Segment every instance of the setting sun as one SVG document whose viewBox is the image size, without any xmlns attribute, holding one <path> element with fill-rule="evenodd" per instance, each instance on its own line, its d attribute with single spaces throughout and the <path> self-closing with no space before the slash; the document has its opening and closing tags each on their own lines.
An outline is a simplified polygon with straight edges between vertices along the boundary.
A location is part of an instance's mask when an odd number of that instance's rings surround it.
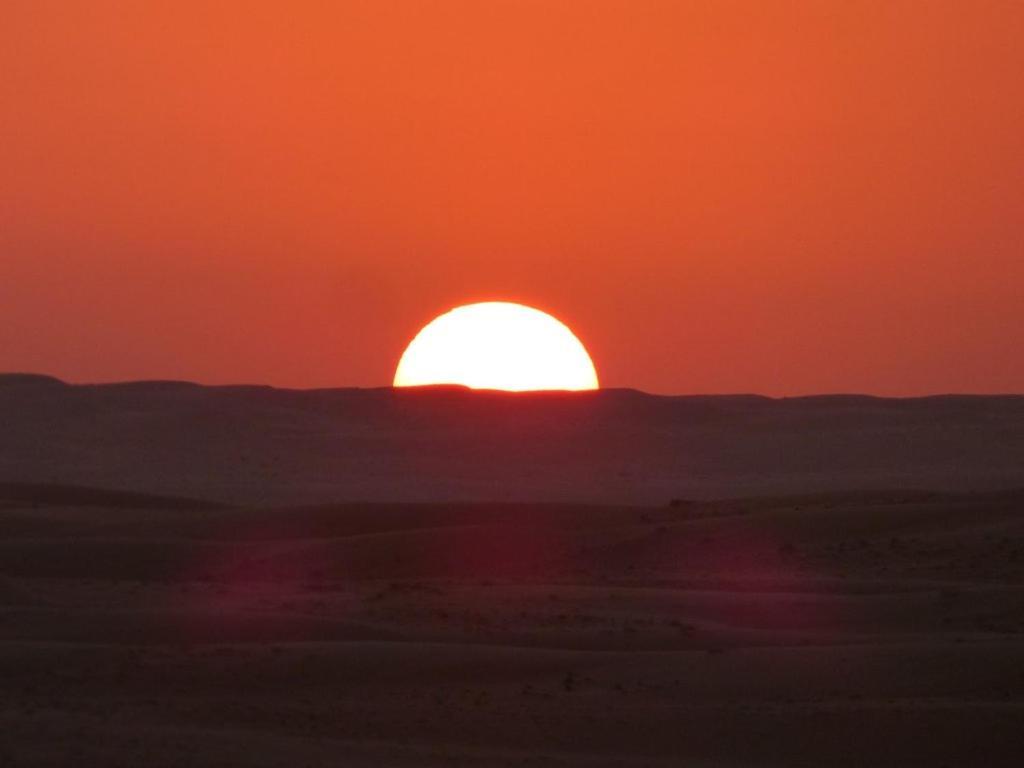
<svg viewBox="0 0 1024 768">
<path fill-rule="evenodd" d="M 458 307 L 436 318 L 424 327 L 406 348 L 395 373 L 394 386 L 400 387 L 439 384 L 463 385 L 475 389 L 492 389 L 512 391 L 550 390 L 589 390 L 599 388 L 594 364 L 584 346 L 567 326 L 547 313 L 521 304 L 502 302 L 485 302 Z"/>
</svg>

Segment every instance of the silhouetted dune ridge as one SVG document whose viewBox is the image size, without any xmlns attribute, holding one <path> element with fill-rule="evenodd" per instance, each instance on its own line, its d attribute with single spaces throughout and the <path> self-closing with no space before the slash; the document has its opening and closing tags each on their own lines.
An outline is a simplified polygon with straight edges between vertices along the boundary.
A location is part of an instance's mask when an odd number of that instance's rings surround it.
<svg viewBox="0 0 1024 768">
<path fill-rule="evenodd" d="M 0 376 L 0 478 L 16 482 L 115 488 L 156 496 L 187 497 L 250 505 L 312 504 L 341 501 L 479 501 L 662 504 L 673 498 L 699 499 L 890 488 L 964 492 L 1000 490 L 1024 486 L 1024 396 L 943 396 L 893 399 L 854 395 L 771 398 L 754 395 L 661 396 L 619 389 L 584 392 L 507 393 L 470 391 L 459 387 L 291 390 L 260 386 L 205 386 L 184 382 L 138 382 L 71 386 L 54 379 L 21 374 Z"/>
<path fill-rule="evenodd" d="M 201 509 L 222 508 L 226 505 L 199 499 L 138 493 L 114 489 L 41 483 L 0 482 L 0 502 L 14 502 L 42 505 L 93 506 L 120 509 Z"/>
</svg>

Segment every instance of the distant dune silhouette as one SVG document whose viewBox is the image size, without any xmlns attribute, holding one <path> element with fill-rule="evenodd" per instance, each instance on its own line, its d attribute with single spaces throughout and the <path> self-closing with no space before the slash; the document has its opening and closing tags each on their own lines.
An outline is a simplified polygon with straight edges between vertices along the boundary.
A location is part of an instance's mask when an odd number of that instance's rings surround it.
<svg viewBox="0 0 1024 768">
<path fill-rule="evenodd" d="M 341 501 L 486 501 L 660 504 L 675 498 L 713 498 L 870 489 L 930 489 L 948 491 L 982 491 L 1024 487 L 1024 396 L 947 396 L 901 399 L 860 396 L 823 396 L 777 399 L 749 395 L 665 397 L 630 390 L 518 394 L 467 391 L 458 388 L 287 390 L 255 386 L 208 387 L 182 382 L 140 382 L 104 385 L 69 385 L 44 375 L 0 375 L 0 481 L 112 488 L 127 492 L 246 504 L 299 504 Z"/>
</svg>

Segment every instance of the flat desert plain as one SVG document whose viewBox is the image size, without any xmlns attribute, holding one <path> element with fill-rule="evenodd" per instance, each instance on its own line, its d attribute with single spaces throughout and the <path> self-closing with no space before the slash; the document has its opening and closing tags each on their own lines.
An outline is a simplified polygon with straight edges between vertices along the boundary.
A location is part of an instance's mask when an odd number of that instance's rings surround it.
<svg viewBox="0 0 1024 768">
<path fill-rule="evenodd" d="M 699 767 L 808 766 L 1020 766 L 1024 746 L 1024 493 L 860 492 L 627 506 L 514 504 L 377 504 L 254 508 L 41 484 L 0 486 L 0 765 L 92 767 L 284 766 L 695 766 Z"/>
</svg>

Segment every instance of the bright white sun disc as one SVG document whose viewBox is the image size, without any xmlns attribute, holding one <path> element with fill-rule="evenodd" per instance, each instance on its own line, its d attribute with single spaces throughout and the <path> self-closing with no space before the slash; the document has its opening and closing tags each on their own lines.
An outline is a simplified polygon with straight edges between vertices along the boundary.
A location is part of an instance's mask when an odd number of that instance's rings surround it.
<svg viewBox="0 0 1024 768">
<path fill-rule="evenodd" d="M 394 386 L 399 387 L 443 384 L 455 384 L 477 389 L 493 389 L 513 391 L 548 390 L 590 390 L 598 388 L 598 379 L 592 360 L 581 342 L 566 325 L 545 312 L 520 304 L 505 302 L 486 302 L 461 306 L 439 316 L 425 326 L 406 348 L 395 373 Z"/>
</svg>

